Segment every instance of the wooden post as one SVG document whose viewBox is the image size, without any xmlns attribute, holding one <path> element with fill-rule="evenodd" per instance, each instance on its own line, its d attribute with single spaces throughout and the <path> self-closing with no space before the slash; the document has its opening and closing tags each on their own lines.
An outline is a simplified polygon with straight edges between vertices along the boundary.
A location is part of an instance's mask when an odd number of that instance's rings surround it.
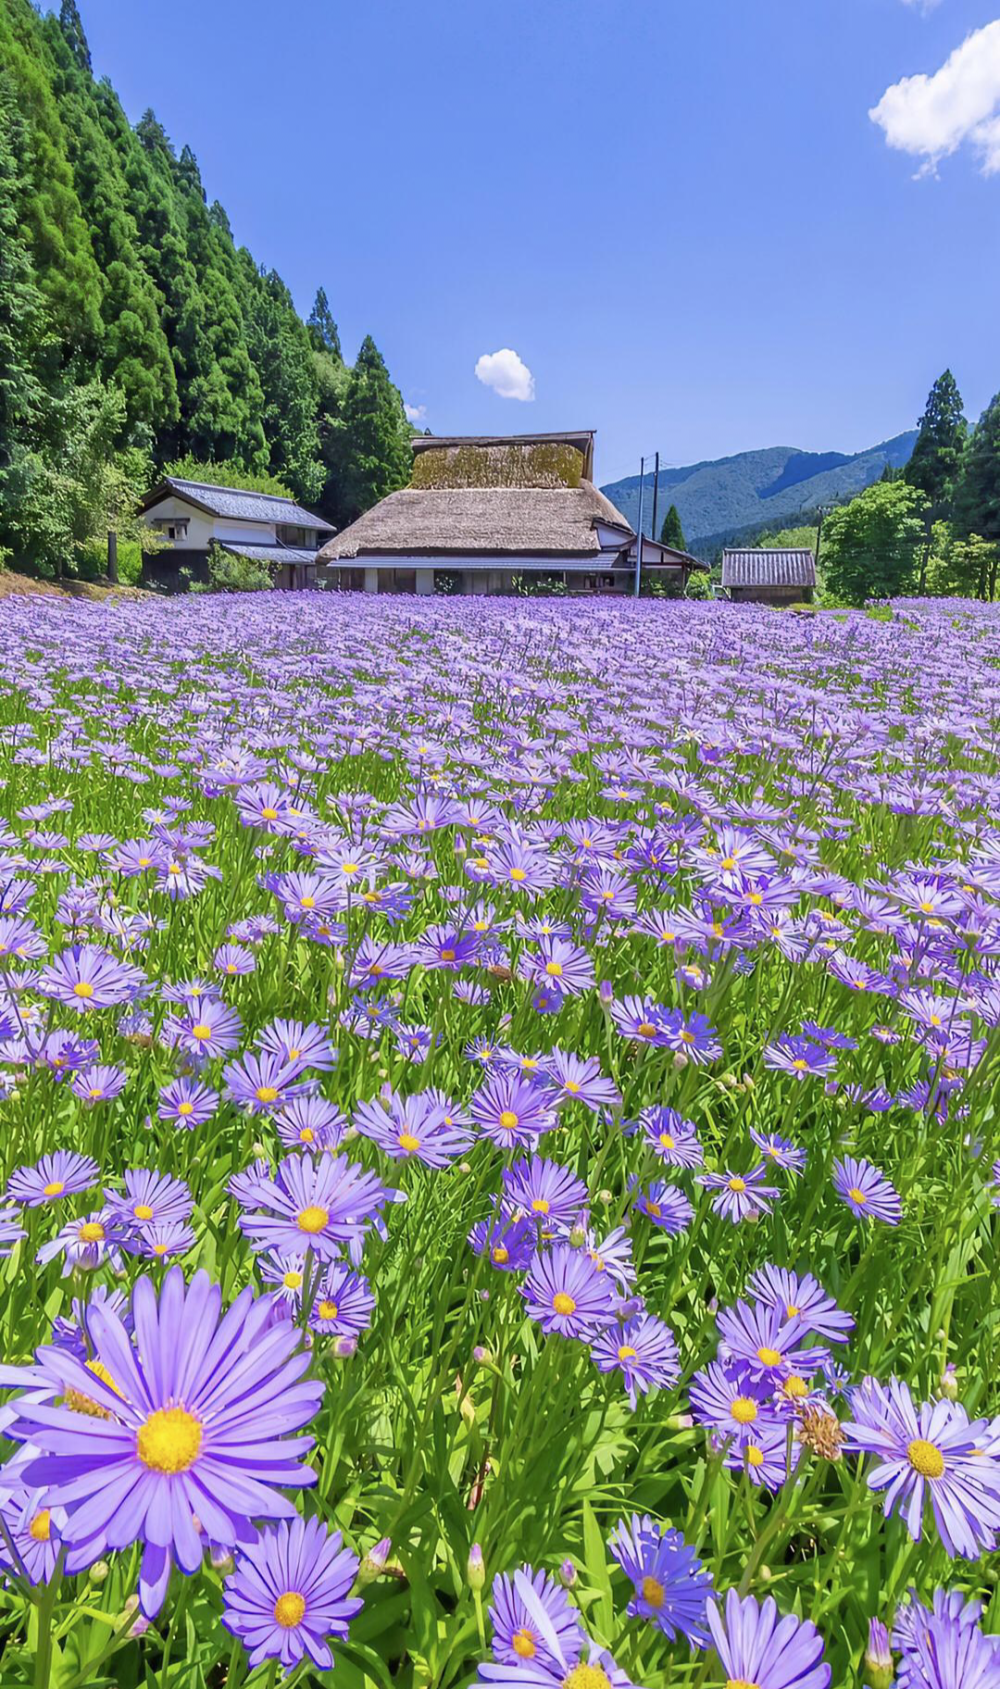
<svg viewBox="0 0 1000 1689">
<path fill-rule="evenodd" d="M 115 531 L 109 531 L 107 537 L 107 576 L 109 583 L 118 584 L 118 566 L 117 535 Z"/>
</svg>

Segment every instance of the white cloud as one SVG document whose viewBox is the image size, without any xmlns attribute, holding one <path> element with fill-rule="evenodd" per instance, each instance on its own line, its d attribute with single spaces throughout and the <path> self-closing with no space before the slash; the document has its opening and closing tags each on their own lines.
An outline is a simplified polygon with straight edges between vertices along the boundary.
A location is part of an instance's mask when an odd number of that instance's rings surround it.
<svg viewBox="0 0 1000 1689">
<path fill-rule="evenodd" d="M 498 351 L 480 356 L 475 366 L 475 373 L 480 382 L 491 388 L 502 398 L 531 402 L 535 396 L 534 377 L 517 352 L 509 348 L 503 348 Z"/>
<path fill-rule="evenodd" d="M 963 142 L 969 142 L 978 154 L 984 175 L 1000 173 L 1000 18 L 971 33 L 935 73 L 905 77 L 889 87 L 868 115 L 884 132 L 888 145 L 924 160 L 917 175 L 934 174 L 939 160 L 954 153 Z"/>
<path fill-rule="evenodd" d="M 427 406 L 422 404 L 411 404 L 404 402 L 404 410 L 407 420 L 414 424 L 425 420 L 427 413 Z"/>
</svg>

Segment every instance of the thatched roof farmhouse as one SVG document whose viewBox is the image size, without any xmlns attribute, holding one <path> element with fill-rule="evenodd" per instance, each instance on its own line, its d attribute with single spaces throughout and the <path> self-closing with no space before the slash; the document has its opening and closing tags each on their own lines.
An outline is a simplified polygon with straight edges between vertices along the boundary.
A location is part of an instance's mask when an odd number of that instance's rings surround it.
<svg viewBox="0 0 1000 1689">
<path fill-rule="evenodd" d="M 411 485 L 388 496 L 329 541 L 318 554 L 321 578 L 325 568 L 328 584 L 366 591 L 499 593 L 515 591 L 519 576 L 564 583 L 570 591 L 630 591 L 635 570 L 635 534 L 623 515 L 593 483 L 593 431 L 578 432 L 500 437 L 414 437 Z M 702 566 L 693 556 L 644 540 L 642 566 L 682 574 Z"/>
</svg>

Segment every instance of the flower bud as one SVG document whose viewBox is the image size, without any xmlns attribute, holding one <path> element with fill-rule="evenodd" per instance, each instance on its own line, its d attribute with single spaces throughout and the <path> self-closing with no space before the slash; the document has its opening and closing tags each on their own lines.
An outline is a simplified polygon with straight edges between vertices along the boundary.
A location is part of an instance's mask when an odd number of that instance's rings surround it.
<svg viewBox="0 0 1000 1689">
<path fill-rule="evenodd" d="M 230 1575 L 235 1570 L 235 1563 L 232 1553 L 223 1547 L 215 1547 L 210 1554 L 211 1563 L 214 1569 L 224 1576 Z"/>
<path fill-rule="evenodd" d="M 684 1069 L 688 1064 L 688 1057 L 681 1051 L 676 1051 L 673 1056 L 673 1066 L 677 1069 Z"/>
<path fill-rule="evenodd" d="M 492 1352 L 487 1348 L 481 1345 L 476 1345 L 473 1350 L 473 1358 L 479 1364 L 491 1364 L 493 1360 Z"/>
<path fill-rule="evenodd" d="M 559 1578 L 565 1588 L 573 1588 L 578 1581 L 578 1574 L 574 1563 L 568 1559 L 564 1559 L 559 1568 Z"/>
<path fill-rule="evenodd" d="M 890 1689 L 895 1677 L 894 1667 L 887 1628 L 882 1622 L 876 1619 L 871 1619 L 869 1625 L 869 1642 L 864 1658 L 864 1681 L 872 1689 Z"/>
<path fill-rule="evenodd" d="M 940 1391 L 942 1396 L 952 1402 L 958 1400 L 959 1388 L 955 1364 L 948 1362 L 945 1367 L 940 1382 Z"/>
<path fill-rule="evenodd" d="M 333 1344 L 333 1352 L 338 1359 L 349 1359 L 354 1355 L 357 1349 L 357 1338 L 352 1336 L 339 1336 Z"/>
<path fill-rule="evenodd" d="M 89 1580 L 95 1584 L 102 1584 L 107 1579 L 110 1569 L 108 1562 L 104 1560 L 99 1560 L 92 1565 L 89 1570 L 88 1575 Z"/>
<path fill-rule="evenodd" d="M 597 1194 L 597 1200 L 605 1206 L 609 1206 L 614 1200 L 614 1193 L 609 1189 L 605 1187 L 600 1190 Z"/>
<path fill-rule="evenodd" d="M 474 1543 L 470 1549 L 467 1564 L 467 1581 L 472 1591 L 481 1591 L 485 1583 L 485 1568 L 482 1550 L 479 1544 Z"/>
<path fill-rule="evenodd" d="M 356 1580 L 358 1587 L 363 1587 L 378 1578 L 384 1570 L 388 1560 L 391 1545 L 390 1538 L 382 1538 L 364 1556 L 359 1567 Z"/>
<path fill-rule="evenodd" d="M 571 1230 L 568 1237 L 568 1241 L 571 1247 L 576 1248 L 582 1247 L 586 1238 L 586 1232 L 583 1226 L 576 1224 Z"/>
<path fill-rule="evenodd" d="M 598 990 L 599 1001 L 603 1007 L 609 1007 L 615 1001 L 614 987 L 612 983 L 608 981 L 601 981 Z"/>
</svg>

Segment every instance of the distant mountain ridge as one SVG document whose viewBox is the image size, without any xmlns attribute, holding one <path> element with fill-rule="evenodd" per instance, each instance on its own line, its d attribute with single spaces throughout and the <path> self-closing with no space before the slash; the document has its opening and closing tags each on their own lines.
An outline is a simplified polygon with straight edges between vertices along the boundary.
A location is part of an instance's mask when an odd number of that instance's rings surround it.
<svg viewBox="0 0 1000 1689">
<path fill-rule="evenodd" d="M 917 435 L 912 429 L 858 453 L 814 452 L 778 446 L 680 467 L 660 467 L 658 523 L 671 503 L 677 504 L 688 545 L 696 551 L 716 548 L 729 539 L 746 537 L 750 531 L 787 526 L 792 518 L 803 518 L 820 505 L 843 502 L 880 478 L 887 463 L 899 468 L 909 460 Z M 639 478 L 632 475 L 601 488 L 635 528 L 638 520 Z M 642 531 L 652 534 L 652 476 L 646 475 Z"/>
</svg>

